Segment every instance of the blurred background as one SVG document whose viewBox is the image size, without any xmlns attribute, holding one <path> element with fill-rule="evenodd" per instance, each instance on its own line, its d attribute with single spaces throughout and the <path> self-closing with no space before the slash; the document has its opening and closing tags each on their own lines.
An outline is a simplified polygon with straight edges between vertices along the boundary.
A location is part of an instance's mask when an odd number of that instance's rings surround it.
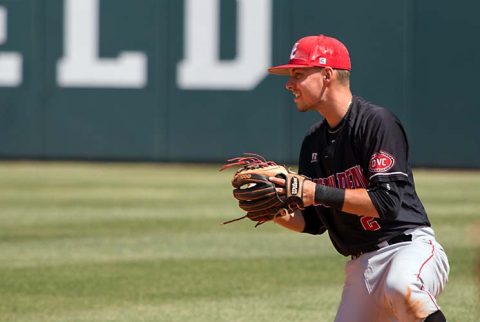
<svg viewBox="0 0 480 322">
<path fill-rule="evenodd" d="M 453 168 L 480 168 L 480 144 L 478 138 L 479 101 L 477 97 L 477 75 L 480 70 L 480 21 L 477 15 L 480 5 L 469 0 L 405 1 L 230 0 L 0 0 L 0 157 L 6 159 L 38 159 L 217 162 L 247 151 L 260 153 L 271 159 L 295 163 L 302 138 L 309 126 L 321 119 L 316 113 L 301 114 L 296 111 L 291 95 L 283 88 L 287 78 L 267 75 L 268 66 L 287 62 L 292 45 L 299 37 L 322 33 L 336 37 L 348 46 L 352 61 L 352 88 L 354 93 L 391 110 L 403 121 L 409 136 L 411 147 L 411 160 L 414 166 Z"/>
<path fill-rule="evenodd" d="M 244 215 L 231 195 L 231 171 L 218 172 L 221 162 L 245 152 L 255 152 L 273 160 L 295 165 L 304 134 L 312 124 L 322 120 L 317 113 L 297 113 L 292 97 L 284 88 L 287 78 L 267 75 L 267 67 L 287 62 L 294 42 L 303 36 L 324 33 L 345 42 L 352 57 L 352 92 L 393 111 L 407 128 L 417 188 L 439 240 L 447 252 L 451 267 L 450 280 L 439 302 L 450 321 L 479 322 L 480 248 L 480 157 L 478 79 L 480 68 L 480 34 L 479 3 L 469 0 L 335 1 L 301 0 L 0 0 L 0 321 L 5 322 L 74 322 L 189 321 L 210 322 L 333 321 L 341 295 L 345 258 L 335 251 L 326 234 L 319 236 L 292 233 L 271 223 L 255 228 L 248 219 L 224 226 L 219 223 Z"/>
</svg>

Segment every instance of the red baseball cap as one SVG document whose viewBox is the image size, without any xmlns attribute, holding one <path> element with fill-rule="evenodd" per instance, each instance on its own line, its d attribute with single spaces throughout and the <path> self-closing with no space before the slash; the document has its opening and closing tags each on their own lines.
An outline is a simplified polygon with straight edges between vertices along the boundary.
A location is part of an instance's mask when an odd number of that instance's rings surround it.
<svg viewBox="0 0 480 322">
<path fill-rule="evenodd" d="M 268 69 L 269 73 L 280 75 L 289 75 L 289 70 L 293 68 L 328 67 L 327 66 L 337 69 L 351 70 L 351 64 L 348 51 L 344 44 L 337 39 L 320 34 L 316 36 L 309 36 L 302 38 L 295 43 L 291 51 L 289 63 L 284 65 L 275 66 Z"/>
</svg>

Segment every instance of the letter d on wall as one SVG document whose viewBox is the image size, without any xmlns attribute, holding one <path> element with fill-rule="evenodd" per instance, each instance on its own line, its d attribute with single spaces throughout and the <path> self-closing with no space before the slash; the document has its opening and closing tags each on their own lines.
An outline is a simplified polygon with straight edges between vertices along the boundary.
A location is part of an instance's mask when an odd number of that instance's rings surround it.
<svg viewBox="0 0 480 322">
<path fill-rule="evenodd" d="M 220 31 L 219 20 L 219 0 L 185 0 L 184 28 L 185 32 L 184 41 L 184 59 L 177 67 L 177 83 L 180 89 L 215 89 L 250 90 L 256 87 L 267 74 L 267 69 L 271 64 L 271 21 L 272 9 L 271 0 L 237 0 L 238 12 L 236 28 L 237 32 L 237 52 L 235 60 L 219 61 L 219 37 Z"/>
</svg>

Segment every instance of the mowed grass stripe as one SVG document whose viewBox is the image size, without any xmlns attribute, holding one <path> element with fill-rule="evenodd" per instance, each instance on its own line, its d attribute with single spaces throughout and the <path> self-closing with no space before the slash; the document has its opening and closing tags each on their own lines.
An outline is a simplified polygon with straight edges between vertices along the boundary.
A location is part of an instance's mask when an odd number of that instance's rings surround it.
<svg viewBox="0 0 480 322">
<path fill-rule="evenodd" d="M 289 321 L 332 321 L 340 298 L 345 258 L 335 252 L 326 235 L 318 237 L 292 233 L 272 224 L 266 224 L 254 229 L 252 222 L 245 221 L 223 226 L 222 221 L 242 215 L 231 195 L 230 172 L 218 172 L 218 165 L 187 165 L 5 162 L 0 165 L 0 321 Z M 478 321 L 478 281 L 475 269 L 479 249 L 480 172 L 424 171 L 417 170 L 415 174 L 419 194 L 424 202 L 438 236 L 450 256 L 451 269 L 450 282 L 440 302 L 450 321 Z"/>
<path fill-rule="evenodd" d="M 277 297 L 279 293 L 291 293 L 289 276 L 291 270 L 319 271 L 318 274 L 304 275 L 295 281 L 298 288 L 308 288 L 315 284 L 318 289 L 338 284 L 342 278 L 341 271 L 332 276 L 331 271 L 339 263 L 335 261 L 320 262 L 316 257 L 296 257 L 292 258 L 263 259 L 195 260 L 145 261 L 65 265 L 57 267 L 10 269 L 0 269 L 3 279 L 0 283 L 2 288 L 10 289 L 9 300 L 22 307 L 22 315 L 37 311 L 39 315 L 50 313 L 65 315 L 65 312 L 104 307 L 108 310 L 111 306 L 120 306 L 127 303 L 133 306 L 142 304 L 146 305 L 171 306 L 175 303 L 204 302 L 208 300 L 214 303 L 218 299 L 259 297 L 268 304 L 268 299 Z M 54 308 L 56 312 L 48 312 Z"/>
<path fill-rule="evenodd" d="M 265 232 L 252 237 L 251 232 L 194 233 L 185 231 L 179 232 L 146 233 L 127 236 L 115 236 L 111 234 L 96 237 L 82 236 L 65 237 L 52 235 L 48 238 L 33 238 L 14 241 L 2 241 L 0 249 L 3 258 L 8 259 L 0 262 L 0 267 L 47 266 L 62 265 L 66 263 L 120 261 L 131 261 L 149 259 L 172 259 L 187 258 L 196 259 L 209 258 L 213 259 L 218 258 L 279 258 L 293 254 L 299 256 L 328 255 L 337 256 L 327 242 L 319 243 L 317 238 L 310 238 L 306 235 L 295 239 L 293 235 Z M 271 247 L 276 244 L 282 245 L 282 247 Z"/>
</svg>

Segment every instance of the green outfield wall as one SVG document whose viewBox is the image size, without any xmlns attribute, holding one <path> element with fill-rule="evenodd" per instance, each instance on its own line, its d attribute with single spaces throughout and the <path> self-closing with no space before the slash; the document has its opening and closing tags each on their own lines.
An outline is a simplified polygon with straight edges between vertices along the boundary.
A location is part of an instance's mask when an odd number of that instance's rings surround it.
<svg viewBox="0 0 480 322">
<path fill-rule="evenodd" d="M 291 97 L 284 89 L 285 78 L 266 74 L 267 66 L 287 62 L 293 42 L 302 36 L 323 33 L 337 37 L 348 46 L 352 59 L 352 92 L 390 109 L 404 122 L 410 139 L 412 163 L 417 166 L 450 167 L 480 167 L 480 138 L 477 124 L 480 117 L 477 74 L 480 70 L 480 30 L 480 3 L 464 0 L 393 1 L 241 0 L 0 0 L 0 158 L 124 160 L 218 162 L 246 151 L 261 153 L 269 158 L 295 163 L 302 138 L 310 125 L 321 119 L 316 113 L 297 113 Z"/>
</svg>

